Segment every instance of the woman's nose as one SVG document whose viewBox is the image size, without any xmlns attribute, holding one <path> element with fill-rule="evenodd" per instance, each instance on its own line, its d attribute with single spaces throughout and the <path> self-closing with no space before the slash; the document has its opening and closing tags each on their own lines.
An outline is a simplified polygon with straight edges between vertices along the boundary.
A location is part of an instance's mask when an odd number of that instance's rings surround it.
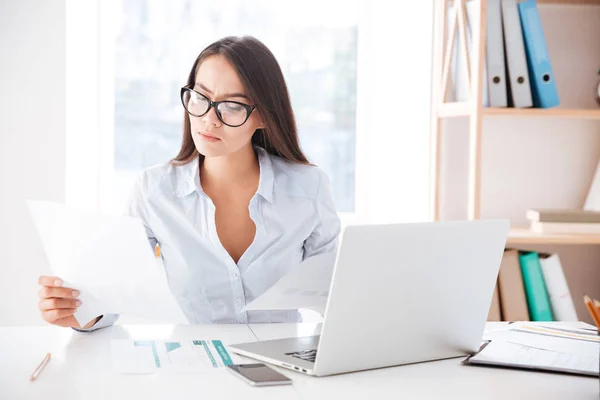
<svg viewBox="0 0 600 400">
<path fill-rule="evenodd" d="M 216 111 L 214 107 L 210 107 L 212 108 L 203 116 L 202 115 L 202 120 L 205 124 L 210 125 L 214 125 L 215 127 L 219 127 L 221 123 L 221 122 L 218 117 Z"/>
</svg>

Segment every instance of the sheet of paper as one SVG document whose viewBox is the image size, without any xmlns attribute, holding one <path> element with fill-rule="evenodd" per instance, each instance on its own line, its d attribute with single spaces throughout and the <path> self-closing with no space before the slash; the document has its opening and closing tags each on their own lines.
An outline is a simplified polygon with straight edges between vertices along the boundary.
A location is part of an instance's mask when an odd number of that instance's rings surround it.
<svg viewBox="0 0 600 400">
<path fill-rule="evenodd" d="M 274 310 L 307 309 L 313 310 L 324 316 L 335 260 L 335 253 L 326 253 L 308 258 L 295 267 L 291 268 L 290 272 L 283 277 L 274 285 L 247 305 L 244 310 Z"/>
<path fill-rule="evenodd" d="M 513 331 L 550 336 L 560 338 L 566 338 L 589 341 L 600 343 L 600 337 L 597 333 L 597 329 L 591 330 L 587 329 L 553 324 L 546 324 L 540 323 L 536 324 L 522 323 L 510 328 L 510 330 Z"/>
<path fill-rule="evenodd" d="M 210 372 L 218 368 L 233 364 L 239 364 L 249 362 L 234 354 L 229 352 L 224 344 L 219 340 L 193 340 L 189 341 L 177 340 L 168 341 L 156 340 L 144 340 L 140 341 L 125 339 L 112 339 L 111 344 L 111 357 L 113 370 L 120 373 L 131 374 L 147 374 L 160 372 L 175 373 L 197 373 Z"/>
<path fill-rule="evenodd" d="M 576 356 L 585 356 L 589 354 L 596 354 L 597 357 L 600 352 L 600 338 L 596 333 L 582 329 L 567 329 L 522 323 L 524 324 L 515 324 L 515 327 L 505 331 L 496 331 L 485 335 L 485 339 L 494 342 L 506 342 L 546 350 L 553 351 Z"/>
<path fill-rule="evenodd" d="M 109 313 L 123 314 L 173 323 L 188 323 L 186 318 L 169 288 L 164 270 L 157 261 L 147 239 L 141 219 L 127 216 L 103 215 L 52 202 L 28 201 L 28 207 L 43 244 L 53 275 L 65 280 L 65 286 L 80 290 L 82 304 L 74 316 L 82 326 L 97 316 Z"/>
<path fill-rule="evenodd" d="M 593 375 L 598 375 L 599 371 L 599 361 L 598 352 L 585 354 L 580 354 L 566 353 L 542 349 L 525 345 L 497 340 L 492 340 L 484 349 L 477 354 L 469 358 L 469 362 L 482 364 L 511 366 L 535 369 L 540 369 L 579 373 Z"/>
</svg>

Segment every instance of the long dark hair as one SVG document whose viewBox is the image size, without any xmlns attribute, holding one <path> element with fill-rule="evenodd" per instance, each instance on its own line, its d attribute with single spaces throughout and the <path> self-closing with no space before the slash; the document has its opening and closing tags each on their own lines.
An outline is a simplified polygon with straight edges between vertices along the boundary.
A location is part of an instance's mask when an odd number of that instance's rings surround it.
<svg viewBox="0 0 600 400">
<path fill-rule="evenodd" d="M 223 55 L 236 70 L 246 89 L 262 118 L 264 129 L 257 129 L 252 138 L 253 145 L 262 147 L 269 153 L 295 163 L 310 164 L 302 151 L 298 140 L 297 127 L 287 87 L 280 67 L 272 52 L 261 42 L 252 36 L 234 37 L 230 36 L 214 42 L 202 51 L 195 61 L 188 78 L 187 83 L 188 87 L 194 87 L 197 69 L 206 58 L 215 55 Z M 182 145 L 178 155 L 171 162 L 180 165 L 188 164 L 199 156 L 201 164 L 205 157 L 198 153 L 193 142 L 188 114 L 184 111 L 184 124 Z"/>
</svg>

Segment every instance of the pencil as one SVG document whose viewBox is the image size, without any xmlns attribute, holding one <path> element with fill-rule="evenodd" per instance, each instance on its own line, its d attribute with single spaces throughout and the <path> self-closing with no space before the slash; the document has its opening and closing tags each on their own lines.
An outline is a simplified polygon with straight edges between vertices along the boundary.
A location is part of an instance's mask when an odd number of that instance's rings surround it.
<svg viewBox="0 0 600 400">
<path fill-rule="evenodd" d="M 584 300 L 589 312 L 591 315 L 595 323 L 597 328 L 600 329 L 600 318 L 597 313 L 591 299 L 586 295 L 585 294 L 584 299 Z"/>
<path fill-rule="evenodd" d="M 43 360 L 41 362 L 34 371 L 30 377 L 30 381 L 35 381 L 39 375 L 51 359 L 51 353 L 47 353 Z"/>
<path fill-rule="evenodd" d="M 600 315 L 600 303 L 599 301 L 594 299 L 594 304 L 596 308 L 596 312 L 599 317 Z"/>
</svg>

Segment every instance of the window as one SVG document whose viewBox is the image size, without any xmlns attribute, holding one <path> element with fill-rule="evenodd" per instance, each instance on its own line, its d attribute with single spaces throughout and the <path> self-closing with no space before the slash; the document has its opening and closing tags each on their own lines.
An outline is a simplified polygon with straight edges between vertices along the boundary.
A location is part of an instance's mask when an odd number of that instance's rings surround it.
<svg viewBox="0 0 600 400">
<path fill-rule="evenodd" d="M 207 44 L 226 35 L 252 34 L 262 40 L 276 55 L 286 76 L 298 122 L 301 143 L 310 160 L 322 167 L 332 180 L 335 199 L 343 223 L 366 222 L 410 222 L 429 220 L 429 138 L 433 2 L 413 2 L 409 11 L 401 2 L 374 0 L 367 2 L 330 0 L 293 2 L 224 0 L 218 2 L 174 0 L 168 4 L 157 0 L 87 1 L 67 0 L 66 149 L 66 203 L 112 212 L 122 212 L 134 178 L 143 168 L 168 161 L 177 153 L 181 139 L 183 112 L 178 99 L 178 89 L 184 82 L 197 55 Z"/>
<path fill-rule="evenodd" d="M 184 85 L 192 65 L 199 52 L 209 44 L 225 36 L 250 34 L 264 42 L 274 53 L 281 66 L 288 85 L 297 121 L 301 145 L 310 161 L 322 168 L 331 179 L 338 212 L 351 213 L 355 211 L 357 44 L 358 38 L 357 1 L 318 1 L 286 2 L 267 0 L 221 0 L 217 2 L 184 0 L 159 1 L 145 0 L 124 0 L 114 9 L 116 21 L 114 87 L 114 193 L 116 207 L 121 208 L 129 195 L 132 182 L 141 170 L 152 165 L 166 162 L 178 153 L 182 137 L 183 111 L 179 98 L 179 88 Z"/>
</svg>

